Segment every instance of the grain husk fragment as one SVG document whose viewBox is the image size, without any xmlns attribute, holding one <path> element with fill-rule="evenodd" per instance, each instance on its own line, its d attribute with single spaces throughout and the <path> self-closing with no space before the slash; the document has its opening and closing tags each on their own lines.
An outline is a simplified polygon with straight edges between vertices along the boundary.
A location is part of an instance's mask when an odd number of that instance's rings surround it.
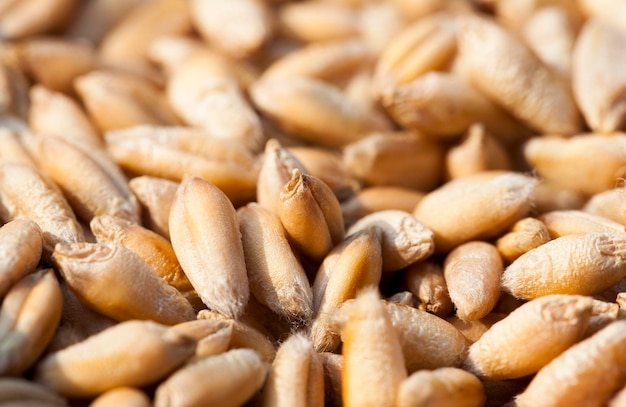
<svg viewBox="0 0 626 407">
<path fill-rule="evenodd" d="M 141 211 L 144 224 L 152 230 L 169 239 L 169 217 L 170 209 L 180 183 L 158 177 L 144 176 L 139 176 L 129 180 L 129 187 L 141 205 Z"/>
<path fill-rule="evenodd" d="M 340 202 L 352 197 L 356 192 L 360 190 L 360 182 L 350 172 L 342 160 L 341 153 L 333 150 L 316 147 L 304 146 L 294 146 L 287 149 L 306 169 L 306 172 L 320 179 L 330 187 Z"/>
<path fill-rule="evenodd" d="M 347 235 L 372 227 L 381 227 L 382 239 L 382 245 L 383 271 L 386 272 L 399 270 L 412 264 L 425 259 L 429 257 L 435 249 L 433 236 L 433 232 L 411 214 L 398 210 L 385 210 L 372 213 L 360 219 L 348 229 Z"/>
<path fill-rule="evenodd" d="M 415 297 L 417 303 L 416 308 L 426 311 L 443 318 L 452 312 L 454 306 L 453 305 L 445 280 L 442 266 L 433 262 L 428 261 L 416 263 L 408 267 L 405 271 L 404 282 L 408 289 Z"/>
<path fill-rule="evenodd" d="M 120 386 L 133 386 L 140 387 L 156 382 L 167 375 L 179 366 L 195 352 L 196 340 L 184 335 L 175 330 L 151 321 L 127 321 L 114 326 L 79 343 L 57 352 L 48 355 L 36 366 L 35 381 L 43 384 L 60 394 L 75 398 L 95 396 Z M 135 346 L 138 338 L 141 338 L 141 346 Z"/>
<path fill-rule="evenodd" d="M 249 323 L 239 320 L 235 320 L 224 316 L 218 312 L 207 310 L 201 310 L 198 314 L 198 319 L 212 320 L 226 322 L 232 326 L 231 340 L 229 344 L 229 349 L 247 348 L 256 351 L 264 362 L 271 364 L 277 351 L 267 335 L 254 327 Z"/>
<path fill-rule="evenodd" d="M 304 174 L 308 173 L 303 164 L 287 149 L 283 147 L 278 139 L 269 139 L 266 144 L 260 167 L 257 184 L 257 202 L 277 214 L 278 211 L 281 190 L 291 179 L 293 170 L 297 169 Z"/>
</svg>

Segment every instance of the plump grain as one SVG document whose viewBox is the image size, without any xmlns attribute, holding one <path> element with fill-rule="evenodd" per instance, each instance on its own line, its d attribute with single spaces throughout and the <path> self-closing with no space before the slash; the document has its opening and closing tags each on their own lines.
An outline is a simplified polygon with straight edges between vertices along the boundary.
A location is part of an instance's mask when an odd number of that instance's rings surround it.
<svg viewBox="0 0 626 407">
<path fill-rule="evenodd" d="M 265 146 L 258 177 L 256 197 L 258 203 L 277 214 L 278 212 L 281 191 L 286 184 L 290 181 L 294 169 L 297 169 L 304 174 L 308 173 L 303 164 L 287 149 L 283 147 L 278 139 L 269 139 Z"/>
<path fill-rule="evenodd" d="M 355 298 L 359 290 L 369 287 L 375 287 L 380 283 L 382 266 L 381 243 L 382 238 L 380 228 L 372 227 L 350 235 L 327 255 L 318 270 L 313 283 L 313 294 L 315 318 L 311 326 L 311 336 L 316 351 L 332 351 L 339 345 L 339 333 L 334 331 L 332 326 L 333 312 L 349 299 Z"/>
<path fill-rule="evenodd" d="M 35 380 L 63 395 L 74 397 L 87 397 L 97 395 L 121 386 L 143 386 L 156 382 L 167 375 L 179 366 L 194 353 L 196 342 L 193 338 L 183 335 L 175 330 L 151 321 L 127 321 L 114 326 L 79 343 L 57 352 L 49 354 L 36 366 Z M 136 346 L 137 338 L 141 338 L 142 346 Z"/>
<path fill-rule="evenodd" d="M 528 176 L 511 172 L 505 172 L 500 175 L 496 174 L 492 176 L 479 174 L 454 180 L 447 183 L 426 195 L 420 202 L 413 212 L 416 218 L 434 233 L 435 251 L 440 252 L 446 252 L 465 242 L 476 239 L 488 238 L 496 236 L 528 212 L 531 204 L 531 195 L 536 184 L 535 180 Z M 486 207 L 491 209 L 485 212 Z"/>
<path fill-rule="evenodd" d="M 99 215 L 109 215 L 127 219 L 138 224 L 140 217 L 140 209 L 137 201 L 128 188 L 128 182 L 125 176 L 104 149 L 95 148 L 91 145 L 78 141 L 72 142 L 52 136 L 39 137 L 38 150 L 39 164 L 43 171 L 60 187 L 77 216 L 86 222 Z"/>
<path fill-rule="evenodd" d="M 45 269 L 38 272 L 28 275 L 15 284 L 7 294 L 3 301 L 0 310 L 0 371 L 2 375 L 18 376 L 24 373 L 43 353 L 52 338 L 60 320 L 63 303 L 58 281 L 52 269 Z"/>
<path fill-rule="evenodd" d="M 36 169 L 24 164 L 5 163 L 0 165 L 0 198 L 2 202 L 0 215 L 4 221 L 12 220 L 21 217 L 31 219 L 38 224 L 42 232 L 43 239 L 44 257 L 48 259 L 57 243 L 72 243 L 84 241 L 84 235 L 73 211 L 58 186 Z"/>
<path fill-rule="evenodd" d="M 626 345 L 626 321 L 616 321 L 589 338 L 571 347 L 538 372 L 523 393 L 516 398 L 517 405 L 521 407 L 532 406 L 537 407 L 548 406 L 557 407 L 574 406 L 602 406 L 616 390 L 622 387 L 626 378 L 626 361 L 624 361 L 624 349 Z"/>
<path fill-rule="evenodd" d="M 538 132 L 571 135 L 579 131 L 581 124 L 580 114 L 571 94 L 566 85 L 551 71 L 519 40 L 512 34 L 494 22 L 487 19 L 474 16 L 467 16 L 462 20 L 459 37 L 459 49 L 464 67 L 472 83 L 484 94 L 501 105 Z"/>
<path fill-rule="evenodd" d="M 393 328 L 399 337 L 407 371 L 411 373 L 421 369 L 434 369 L 442 367 L 459 367 L 465 358 L 468 346 L 468 342 L 459 330 L 445 320 L 429 313 L 409 306 L 384 302 L 385 307 L 390 316 Z"/>
<path fill-rule="evenodd" d="M 416 372 L 403 381 L 399 389 L 398 398 L 398 407 L 408 407 L 412 406 L 427 407 L 479 407 L 484 405 L 486 397 L 483 385 L 479 379 L 472 374 L 457 368 L 448 367 L 429 371 L 422 371 Z"/>
<path fill-rule="evenodd" d="M 585 23 L 578 37 L 573 54 L 573 78 L 572 85 L 577 102 L 585 116 L 586 121 L 592 130 L 602 133 L 607 133 L 626 128 L 626 106 L 624 102 L 624 87 L 626 83 L 626 76 L 622 70 L 615 68 L 624 63 L 624 55 L 621 51 L 626 45 L 626 33 L 593 18 Z"/>
<path fill-rule="evenodd" d="M 524 156 L 539 175 L 563 188 L 582 193 L 588 196 L 614 188 L 620 179 L 625 176 L 626 150 L 626 136 L 622 133 L 602 134 L 592 133 L 565 139 L 558 137 L 545 137 L 533 138 L 524 145 Z M 601 156 L 603 160 L 596 160 Z M 573 162 L 578 164 L 572 166 Z"/>
<path fill-rule="evenodd" d="M 239 209 L 237 215 L 242 241 L 251 294 L 255 296 L 259 302 L 267 306 L 274 312 L 295 322 L 307 322 L 313 315 L 313 295 L 305 271 L 289 245 L 285 231 L 278 216 L 257 203 L 252 203 Z"/>
<path fill-rule="evenodd" d="M 393 328 L 389 314 L 375 290 L 371 289 L 360 294 L 347 310 L 346 322 L 342 329 L 343 350 L 344 362 L 342 372 L 342 390 L 344 406 L 374 406 L 383 407 L 396 405 L 398 388 L 407 375 L 403 359 L 401 345 L 397 335 Z M 369 389 L 365 393 L 362 389 Z"/>
<path fill-rule="evenodd" d="M 470 346 L 468 356 L 464 363 L 464 368 L 488 380 L 498 380 L 519 378 L 536 372 L 581 339 L 588 325 L 592 310 L 592 301 L 589 297 L 562 295 L 550 295 L 530 301 L 517 309 L 500 321 L 491 326 L 475 343 Z"/>
<path fill-rule="evenodd" d="M 458 246 L 446 256 L 443 271 L 445 280 L 450 297 L 456 308 L 456 315 L 463 320 L 477 320 L 487 315 L 496 304 L 500 296 L 500 281 L 504 267 L 502 259 L 496 247 L 490 243 L 477 241 L 471 241 Z"/>
<path fill-rule="evenodd" d="M 340 204 L 332 191 L 324 182 L 313 176 L 301 173 L 297 169 L 292 172 L 291 178 L 283 187 L 280 193 L 278 208 L 278 215 L 291 243 L 306 256 L 316 261 L 320 261 L 330 250 L 344 238 L 345 230 Z"/>
<path fill-rule="evenodd" d="M 99 242 L 104 243 L 120 244 L 133 252 L 143 259 L 156 273 L 160 277 L 184 295 L 191 304 L 198 308 L 203 308 L 202 304 L 181 267 L 170 243 L 167 239 L 139 225 L 121 218 L 106 215 L 94 217 L 90 223 L 90 228 Z"/>
<path fill-rule="evenodd" d="M 167 283 L 138 255 L 121 245 L 112 243 L 78 243 L 74 244 L 57 244 L 53 256 L 65 280 L 79 298 L 97 311 L 119 321 L 138 319 L 149 319 L 165 324 L 173 324 L 194 319 L 194 312 L 191 305 L 181 293 Z"/>
<path fill-rule="evenodd" d="M 282 343 L 273 362 L 263 389 L 263 405 L 269 407 L 324 407 L 324 388 L 323 367 L 317 352 L 313 348 L 313 344 L 303 335 L 295 334 Z"/>
<path fill-rule="evenodd" d="M 142 391 L 138 389 L 130 387 L 120 387 L 108 391 L 98 397 L 89 404 L 89 407 L 113 407 L 117 406 L 132 407 L 149 407 L 151 404 L 149 397 Z"/>
<path fill-rule="evenodd" d="M 353 196 L 341 202 L 342 211 L 345 223 L 349 226 L 361 218 L 374 212 L 388 210 L 401 210 L 410 214 L 425 194 L 425 193 L 409 188 L 389 186 L 375 186 L 364 188 Z"/>
<path fill-rule="evenodd" d="M 304 141 L 311 142 L 327 147 L 340 147 L 362 138 L 369 132 L 390 130 L 390 124 L 386 118 L 372 110 L 349 100 L 341 90 L 327 83 L 315 79 L 299 77 L 291 77 L 278 80 L 277 78 L 258 81 L 251 87 L 251 96 L 257 108 L 264 114 L 272 119 L 278 126 Z"/>
<path fill-rule="evenodd" d="M 14 378 L 4 377 L 0 379 L 0 404 L 23 403 L 19 405 L 48 406 L 58 407 L 67 406 L 67 401 L 59 396 L 52 390 L 39 384 L 27 380 L 23 378 Z M 31 404 L 26 404 L 30 402 Z"/>
<path fill-rule="evenodd" d="M 506 262 L 511 263 L 520 256 L 529 251 L 546 243 L 551 239 L 549 231 L 545 224 L 540 220 L 529 216 L 518 221 L 511 227 L 510 231 L 499 238 L 496 242 L 496 246 L 502 257 Z"/>
<path fill-rule="evenodd" d="M 440 145 L 416 131 L 405 131 L 403 132 L 375 133 L 360 140 L 350 143 L 343 148 L 343 161 L 347 169 L 358 179 L 367 186 L 396 186 L 410 188 L 424 191 L 433 189 L 440 181 L 443 175 L 444 161 L 444 151 Z"/>
<path fill-rule="evenodd" d="M 503 288 L 515 296 L 527 300 L 550 294 L 569 294 L 592 295 L 604 291 L 624 278 L 626 274 L 626 264 L 623 250 L 625 234 L 621 233 L 587 233 L 578 235 L 568 235 L 550 241 L 522 255 L 505 269 L 502 279 Z"/>
<path fill-rule="evenodd" d="M 28 274 L 34 271 L 41 258 L 43 241 L 41 231 L 38 225 L 32 220 L 18 218 L 3 225 L 0 229 L 0 298 L 4 298 L 5 295 L 15 283 Z"/>
<path fill-rule="evenodd" d="M 208 44 L 231 56 L 239 58 L 250 56 L 256 52 L 273 35 L 273 15 L 265 2 L 253 0 L 237 0 L 226 2 L 218 0 L 194 0 L 189 3 L 193 24 Z M 234 19 L 238 24 L 231 24 Z"/>
<path fill-rule="evenodd" d="M 600 233 L 619 233 L 624 232 L 624 225 L 599 215 L 596 215 L 577 210 L 571 210 L 567 211 L 553 211 L 542 214 L 538 219 L 545 224 L 552 239 L 571 234 Z"/>
<path fill-rule="evenodd" d="M 236 349 L 222 354 L 201 359 L 187 365 L 177 371 L 157 387 L 155 398 L 155 407 L 177 407 L 181 406 L 190 407 L 211 405 L 227 407 L 236 407 L 241 405 L 251 397 L 263 385 L 267 372 L 267 367 L 255 351 L 248 349 Z"/>
<path fill-rule="evenodd" d="M 192 177 L 185 180 L 179 188 L 171 208 L 169 221 L 171 242 L 175 253 L 186 275 L 200 297 L 207 306 L 230 317 L 240 316 L 248 300 L 249 290 L 244 254 L 235 209 L 224 193 L 211 183 L 198 177 Z"/>
</svg>

